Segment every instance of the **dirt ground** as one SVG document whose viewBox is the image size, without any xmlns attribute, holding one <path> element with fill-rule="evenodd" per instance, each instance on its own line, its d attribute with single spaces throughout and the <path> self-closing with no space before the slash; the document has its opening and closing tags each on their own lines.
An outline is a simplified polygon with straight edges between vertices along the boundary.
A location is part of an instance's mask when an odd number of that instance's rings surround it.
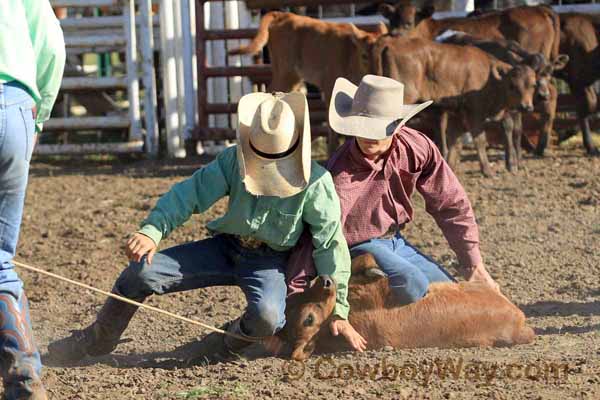
<svg viewBox="0 0 600 400">
<path fill-rule="evenodd" d="M 533 344 L 501 349 L 422 350 L 404 351 L 385 350 L 336 355 L 333 359 L 314 357 L 303 366 L 275 358 L 187 368 L 179 361 L 182 351 L 177 348 L 205 334 L 201 329 L 143 310 L 138 313 L 124 336 L 132 340 L 119 346 L 115 354 L 64 367 L 46 363 L 44 378 L 52 399 L 244 399 L 248 398 L 387 399 L 600 399 L 600 158 L 587 158 L 580 148 L 553 149 L 545 159 L 526 158 L 524 169 L 515 174 L 505 173 L 499 152 L 492 152 L 497 178 L 482 179 L 472 151 L 458 173 L 473 203 L 480 227 L 484 260 L 505 293 L 524 310 L 538 335 Z M 158 199 L 174 183 L 191 174 L 200 163 L 73 161 L 36 162 L 32 166 L 18 259 L 108 290 L 127 262 L 121 246 Z M 100 296 L 33 273 L 21 271 L 31 305 L 35 335 L 43 353 L 48 343 L 90 323 L 104 299 Z M 241 314 L 245 303 L 240 289 L 219 287 L 149 299 L 148 303 L 216 326 Z M 409 240 L 454 272 L 454 256 L 417 195 L 416 221 L 404 231 Z M 220 201 L 206 214 L 194 217 L 163 243 L 161 248 L 206 237 L 205 223 L 225 211 L 226 203 Z M 364 371 L 383 363 L 388 367 L 370 376 Z"/>
</svg>

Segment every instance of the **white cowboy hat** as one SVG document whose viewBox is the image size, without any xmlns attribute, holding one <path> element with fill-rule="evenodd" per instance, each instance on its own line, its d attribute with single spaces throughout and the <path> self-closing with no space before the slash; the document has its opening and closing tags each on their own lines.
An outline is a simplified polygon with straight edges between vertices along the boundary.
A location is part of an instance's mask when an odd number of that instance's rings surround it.
<svg viewBox="0 0 600 400">
<path fill-rule="evenodd" d="M 291 93 L 253 93 L 243 96 L 238 103 L 238 123 L 237 137 L 238 141 L 237 152 L 240 174 L 247 191 L 255 195 L 286 197 L 299 193 L 307 186 L 310 179 L 311 155 L 311 135 L 307 101 L 305 95 L 296 91 Z"/>
<path fill-rule="evenodd" d="M 336 80 L 331 99 L 329 110 L 329 125 L 335 131 L 341 134 L 379 140 L 392 135 L 396 128 L 403 126 L 409 119 L 430 105 L 432 101 L 419 104 L 404 104 L 404 85 L 400 82 L 390 78 L 374 75 L 364 75 L 358 87 L 346 79 L 341 77 Z"/>
</svg>

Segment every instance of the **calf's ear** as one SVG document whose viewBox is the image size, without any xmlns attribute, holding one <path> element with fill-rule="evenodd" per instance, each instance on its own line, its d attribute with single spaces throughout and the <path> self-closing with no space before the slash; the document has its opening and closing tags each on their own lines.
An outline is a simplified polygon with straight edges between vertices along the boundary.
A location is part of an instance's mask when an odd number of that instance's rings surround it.
<svg viewBox="0 0 600 400">
<path fill-rule="evenodd" d="M 512 68 L 498 64 L 494 64 L 491 69 L 492 74 L 496 80 L 502 80 L 510 70 Z"/>
<path fill-rule="evenodd" d="M 566 66 L 569 61 L 569 56 L 565 54 L 559 54 L 559 55 L 553 62 L 553 67 L 554 71 L 562 70 L 562 69 L 566 67 Z"/>
<path fill-rule="evenodd" d="M 542 70 L 546 64 L 544 55 L 543 54 L 537 53 L 535 53 L 530 56 L 526 63 L 528 65 L 535 71 L 538 72 L 542 72 Z"/>
</svg>

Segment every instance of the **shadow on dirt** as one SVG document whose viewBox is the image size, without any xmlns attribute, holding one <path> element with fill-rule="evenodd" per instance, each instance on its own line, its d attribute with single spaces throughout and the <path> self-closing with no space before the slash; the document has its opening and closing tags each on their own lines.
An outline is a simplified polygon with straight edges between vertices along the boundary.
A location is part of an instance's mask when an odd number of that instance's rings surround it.
<svg viewBox="0 0 600 400">
<path fill-rule="evenodd" d="M 44 366 L 53 367 L 85 367 L 100 364 L 116 368 L 153 368 L 170 370 L 195 367 L 208 365 L 207 360 L 193 357 L 194 355 L 207 351 L 201 339 L 194 341 L 184 344 L 170 351 L 142 353 L 138 354 L 122 354 L 116 353 L 98 357 L 88 357 L 76 362 L 63 362 L 52 359 L 46 354 L 42 354 L 42 361 Z M 252 344 L 249 348 L 245 349 L 242 355 L 238 358 L 225 363 L 227 364 L 237 364 L 272 356 L 261 344 Z"/>
<path fill-rule="evenodd" d="M 600 301 L 595 301 L 587 303 L 550 301 L 541 301 L 530 304 L 518 306 L 524 312 L 527 317 L 554 316 L 569 316 L 573 315 L 590 316 L 600 315 Z"/>
<path fill-rule="evenodd" d="M 557 335 L 569 333 L 570 334 L 580 334 L 592 332 L 596 332 L 600 331 L 600 324 L 594 324 L 596 325 L 582 326 L 568 326 L 556 327 L 538 328 L 534 328 L 536 335 Z"/>
</svg>

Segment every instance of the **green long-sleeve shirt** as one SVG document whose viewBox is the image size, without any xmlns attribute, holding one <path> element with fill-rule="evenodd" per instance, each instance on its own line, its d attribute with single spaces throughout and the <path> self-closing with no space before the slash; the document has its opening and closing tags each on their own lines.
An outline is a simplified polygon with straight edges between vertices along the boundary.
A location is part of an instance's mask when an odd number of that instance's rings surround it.
<svg viewBox="0 0 600 400">
<path fill-rule="evenodd" d="M 37 112 L 36 123 L 36 129 L 39 133 L 42 129 L 42 123 L 48 119 L 60 88 L 65 62 L 65 46 L 62 31 L 48 0 L 0 0 L 0 84 L 15 80 L 26 86 L 36 103 Z"/>
<path fill-rule="evenodd" d="M 264 242 L 274 250 L 281 251 L 290 249 L 297 243 L 305 224 L 309 226 L 314 246 L 313 257 L 318 274 L 331 276 L 337 282 L 337 301 L 334 314 L 344 318 L 348 317 L 347 287 L 350 274 L 350 257 L 348 247 L 342 232 L 340 219 L 341 215 L 339 200 L 330 173 L 314 161 L 311 166 L 311 177 L 307 188 L 294 196 L 283 198 L 268 196 L 255 196 L 246 191 L 240 176 L 235 145 L 218 154 L 216 159 L 194 173 L 192 177 L 174 185 L 169 192 L 162 196 L 148 217 L 143 222 L 139 232 L 149 237 L 157 244 L 173 230 L 188 220 L 191 215 L 205 211 L 220 198 L 229 195 L 229 208 L 224 216 L 208 223 L 207 228 L 212 232 L 252 236 Z"/>
</svg>

